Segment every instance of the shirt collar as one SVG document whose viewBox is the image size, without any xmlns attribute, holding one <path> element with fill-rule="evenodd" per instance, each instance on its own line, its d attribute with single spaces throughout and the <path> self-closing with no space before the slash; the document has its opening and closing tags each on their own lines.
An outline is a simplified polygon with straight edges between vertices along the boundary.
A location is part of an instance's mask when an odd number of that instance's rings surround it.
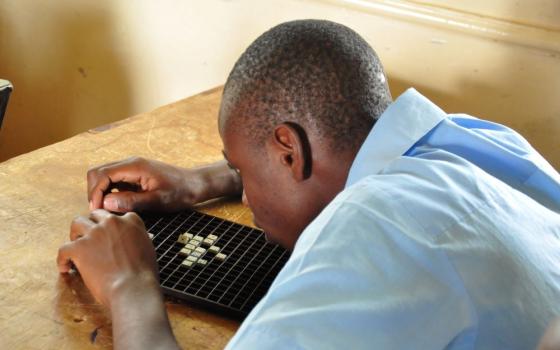
<svg viewBox="0 0 560 350">
<path fill-rule="evenodd" d="M 350 169 L 345 187 L 349 187 L 368 175 L 377 174 L 393 160 L 402 155 L 441 121 L 447 117 L 446 113 L 414 89 L 410 87 L 390 105 L 377 121 L 359 150 Z"/>
</svg>

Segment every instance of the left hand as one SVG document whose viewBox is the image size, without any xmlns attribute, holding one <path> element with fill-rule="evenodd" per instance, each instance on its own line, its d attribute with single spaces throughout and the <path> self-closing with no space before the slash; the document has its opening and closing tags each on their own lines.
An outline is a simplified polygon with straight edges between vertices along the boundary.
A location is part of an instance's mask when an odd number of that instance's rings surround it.
<svg viewBox="0 0 560 350">
<path fill-rule="evenodd" d="M 111 309 L 111 302 L 119 291 L 140 286 L 154 287 L 146 289 L 159 290 L 157 267 L 155 251 L 141 219 L 134 213 L 128 213 L 122 216 L 112 214 L 100 209 L 92 211 L 89 217 L 82 216 L 76 217 L 71 224 L 70 241 L 59 248 L 57 261 L 59 272 L 68 273 L 72 267 L 72 262 L 80 273 L 85 284 L 97 300 Z"/>
</svg>

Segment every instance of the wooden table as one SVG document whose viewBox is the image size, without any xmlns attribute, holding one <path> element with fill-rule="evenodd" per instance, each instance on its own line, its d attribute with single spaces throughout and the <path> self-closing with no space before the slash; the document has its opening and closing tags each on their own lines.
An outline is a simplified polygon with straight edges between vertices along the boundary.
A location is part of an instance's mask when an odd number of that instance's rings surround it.
<svg viewBox="0 0 560 350">
<path fill-rule="evenodd" d="M 0 349 L 49 349 L 112 348 L 111 322 L 103 308 L 94 302 L 79 278 L 65 279 L 58 274 L 55 261 L 58 247 L 68 239 L 69 225 L 74 216 L 87 213 L 86 172 L 89 167 L 135 155 L 152 158 L 186 167 L 203 164 L 220 159 L 221 142 L 217 129 L 217 113 L 222 90 L 218 88 L 161 108 L 103 127 L 83 133 L 66 140 L 4 162 L 0 166 Z M 239 323 L 181 304 L 166 302 L 174 332 L 183 348 L 202 349 L 222 349 L 238 327 Z M 251 224 L 251 213 L 235 200 L 217 202 L 200 207 L 205 212 L 246 224 Z"/>
</svg>

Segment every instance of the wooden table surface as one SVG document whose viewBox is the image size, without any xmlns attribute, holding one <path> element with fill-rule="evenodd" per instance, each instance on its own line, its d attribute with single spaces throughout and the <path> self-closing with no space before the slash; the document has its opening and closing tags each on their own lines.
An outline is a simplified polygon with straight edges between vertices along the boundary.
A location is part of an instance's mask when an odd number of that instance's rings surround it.
<svg viewBox="0 0 560 350">
<path fill-rule="evenodd" d="M 83 133 L 61 142 L 12 159 L 0 164 L 0 349 L 51 349 L 112 348 L 111 322 L 104 309 L 93 300 L 79 277 L 66 279 L 58 274 L 55 261 L 58 247 L 68 239 L 69 225 L 74 216 L 87 213 L 86 172 L 89 167 L 135 155 L 152 158 L 182 166 L 195 166 L 221 159 L 221 143 L 217 129 L 217 114 L 222 89 L 218 88 L 158 109 L 152 112 L 129 118 L 120 122 Z M 174 332 L 183 348 L 202 349 L 218 349 L 224 346 L 238 328 L 239 323 L 184 305 L 167 301 L 167 307 Z M 246 224 L 251 224 L 251 213 L 234 199 L 205 205 L 200 208 L 208 213 Z"/>
</svg>

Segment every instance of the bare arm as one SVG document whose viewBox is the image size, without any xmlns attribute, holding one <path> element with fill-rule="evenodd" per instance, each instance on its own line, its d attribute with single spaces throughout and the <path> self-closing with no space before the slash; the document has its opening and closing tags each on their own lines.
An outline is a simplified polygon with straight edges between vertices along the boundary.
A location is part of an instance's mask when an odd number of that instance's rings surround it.
<svg viewBox="0 0 560 350">
<path fill-rule="evenodd" d="M 224 196 L 241 195 L 243 190 L 242 183 L 239 173 L 229 166 L 226 160 L 220 160 L 220 161 L 201 167 L 192 169 L 192 171 L 197 172 L 201 178 L 201 182 L 205 184 L 199 194 L 196 203 L 199 203 L 207 200 Z"/>
<path fill-rule="evenodd" d="M 57 260 L 59 271 L 64 274 L 69 272 L 72 265 L 77 268 L 84 282 L 95 298 L 110 309 L 112 319 L 115 349 L 179 349 L 171 330 L 159 284 L 155 252 L 142 221 L 135 213 L 129 213 L 118 217 L 101 208 L 116 212 L 126 212 L 140 210 L 157 210 L 174 211 L 190 207 L 194 204 L 218 197 L 241 194 L 242 190 L 241 180 L 237 172 L 229 167 L 225 160 L 193 169 L 180 168 L 157 161 L 135 157 L 91 169 L 88 173 L 88 197 L 92 211 L 89 216 L 78 216 L 72 223 L 70 231 L 70 241 L 59 249 Z M 136 189 L 110 193 L 111 187 L 124 183 Z"/>
<path fill-rule="evenodd" d="M 125 283 L 115 290 L 111 299 L 111 312 L 113 329 L 114 349 L 179 349 L 170 326 L 158 282 L 152 275 L 146 275 Z"/>
<path fill-rule="evenodd" d="M 148 210 L 175 211 L 191 207 L 196 204 L 216 197 L 241 194 L 242 190 L 241 180 L 237 172 L 229 167 L 226 161 L 222 160 L 208 165 L 189 169 L 177 167 L 157 161 L 135 157 L 103 165 L 90 169 L 87 174 L 88 186 L 88 196 L 91 211 L 100 208 L 115 212 L 123 212 Z M 116 193 L 106 193 L 113 186 L 120 183 L 125 183 L 137 186 L 135 191 L 123 191 Z"/>
<path fill-rule="evenodd" d="M 114 343 L 115 349 L 179 349 L 171 330 L 159 285 L 155 252 L 141 219 L 135 213 L 128 213 L 123 216 L 117 216 L 103 210 L 95 210 L 88 217 L 78 216 L 72 223 L 70 233 L 71 240 L 59 249 L 57 261 L 60 273 L 68 273 L 73 265 L 77 268 L 84 282 L 95 298 L 109 309 L 112 317 Z"/>
</svg>

